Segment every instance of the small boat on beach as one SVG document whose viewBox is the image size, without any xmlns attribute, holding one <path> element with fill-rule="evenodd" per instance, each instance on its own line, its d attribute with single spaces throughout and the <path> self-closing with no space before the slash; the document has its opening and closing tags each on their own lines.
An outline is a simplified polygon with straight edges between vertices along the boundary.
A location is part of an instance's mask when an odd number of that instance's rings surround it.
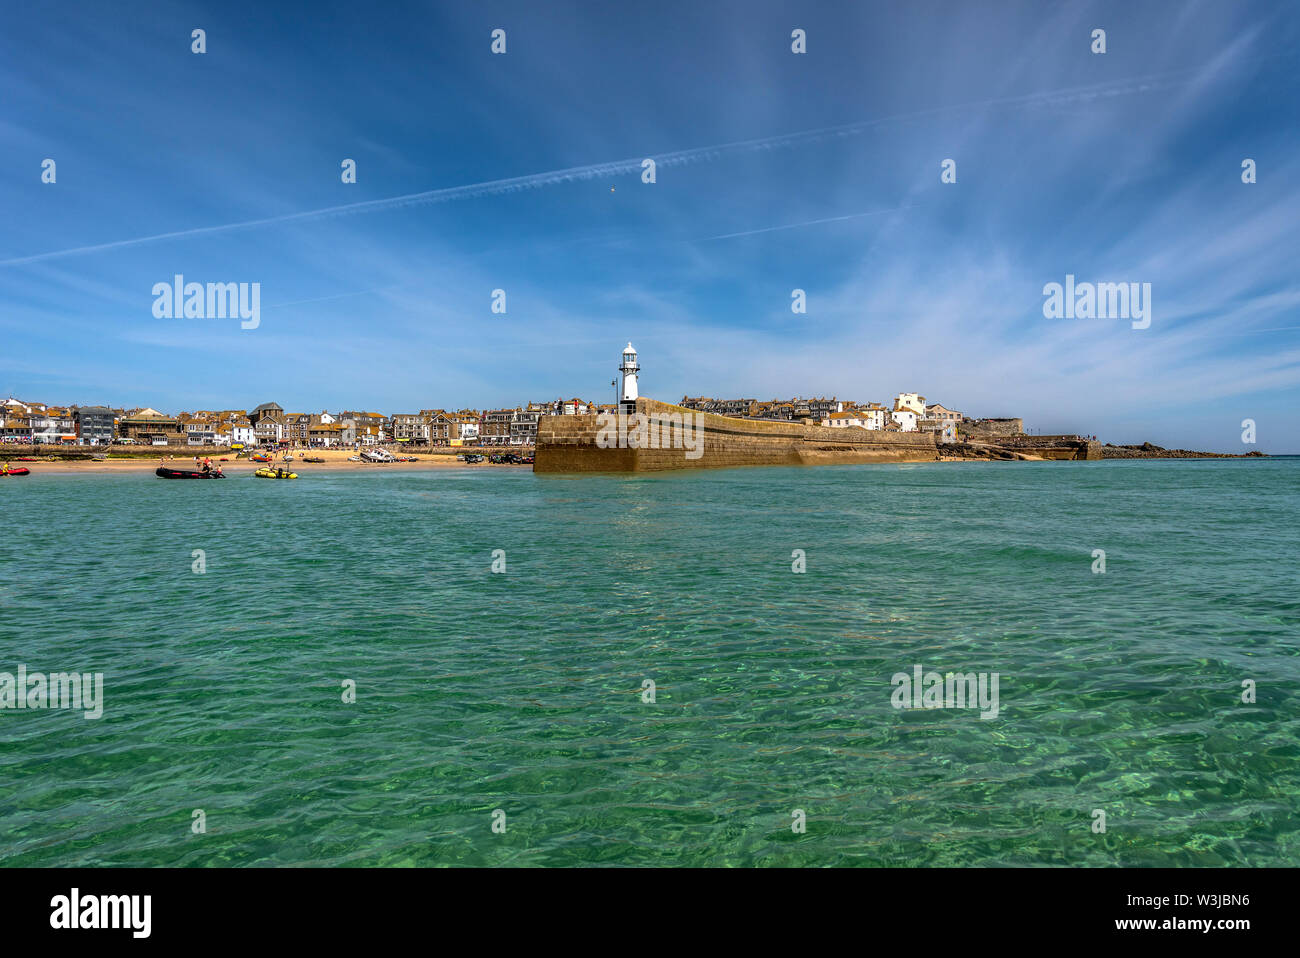
<svg viewBox="0 0 1300 958">
<path fill-rule="evenodd" d="M 268 463 L 272 461 L 272 456 L 265 454 L 254 454 L 249 457 L 251 461 Z"/>
<path fill-rule="evenodd" d="M 324 463 L 326 459 L 319 457 L 303 457 L 303 463 Z"/>
<path fill-rule="evenodd" d="M 159 467 L 154 474 L 159 477 L 169 479 L 209 479 L 224 478 L 223 474 L 211 471 L 207 472 L 191 470 L 183 470 L 164 467 Z"/>
</svg>

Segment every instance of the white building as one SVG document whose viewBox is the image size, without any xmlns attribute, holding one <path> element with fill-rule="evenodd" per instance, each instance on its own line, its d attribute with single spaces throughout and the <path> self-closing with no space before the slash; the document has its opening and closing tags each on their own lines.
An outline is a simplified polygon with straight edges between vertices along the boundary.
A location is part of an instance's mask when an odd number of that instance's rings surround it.
<svg viewBox="0 0 1300 958">
<path fill-rule="evenodd" d="M 909 432 L 918 430 L 918 417 L 916 412 L 909 408 L 904 408 L 896 405 L 891 414 L 892 421 L 898 424 L 900 430 Z"/>
<path fill-rule="evenodd" d="M 821 425 L 832 427 L 857 427 L 872 431 L 883 430 L 887 419 L 887 412 L 884 407 L 874 403 L 867 404 L 869 405 L 834 411 L 822 417 L 820 421 Z"/>
<path fill-rule="evenodd" d="M 191 421 L 186 424 L 187 444 L 192 446 L 207 445 L 213 445 L 217 444 L 218 427 L 216 423 L 204 420 Z"/>
<path fill-rule="evenodd" d="M 831 413 L 820 421 L 821 426 L 840 428 L 851 427 L 866 428 L 866 418 L 858 411 L 839 411 Z"/>
<path fill-rule="evenodd" d="M 38 413 L 33 413 L 30 418 L 32 436 L 33 442 L 54 444 L 75 441 L 75 424 L 70 416 L 60 412 L 45 411 Z"/>
<path fill-rule="evenodd" d="M 911 410 L 915 415 L 915 419 L 926 418 L 926 398 L 915 393 L 899 393 L 894 402 L 894 410 Z"/>
<path fill-rule="evenodd" d="M 882 406 L 876 403 L 871 403 L 859 410 L 866 419 L 866 424 L 865 428 L 869 430 L 884 430 L 888 416 L 888 411 Z"/>
</svg>

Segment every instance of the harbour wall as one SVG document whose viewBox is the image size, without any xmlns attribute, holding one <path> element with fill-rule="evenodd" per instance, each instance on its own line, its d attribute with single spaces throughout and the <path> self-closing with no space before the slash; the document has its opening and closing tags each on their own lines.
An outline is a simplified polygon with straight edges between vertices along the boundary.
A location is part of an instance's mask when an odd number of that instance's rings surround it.
<svg viewBox="0 0 1300 958">
<path fill-rule="evenodd" d="M 1103 458 L 1102 447 L 1099 442 L 1075 435 L 1041 436 L 1043 435 L 1011 437 L 995 440 L 998 446 L 1011 451 L 1035 455 L 1045 459 L 1078 461 L 1083 460 L 1099 460 Z"/>
<path fill-rule="evenodd" d="M 940 458 L 940 449 L 931 433 L 871 431 L 860 429 L 826 427 L 795 422 L 739 419 L 704 413 L 643 397 L 635 402 L 635 413 L 660 419 L 672 416 L 696 417 L 687 421 L 698 424 L 698 457 L 688 448 L 675 448 L 661 437 L 655 448 L 602 447 L 598 440 L 603 423 L 598 415 L 542 416 L 538 426 L 534 471 L 539 473 L 660 471 L 693 468 L 720 468 L 756 465 L 798 465 L 930 461 Z"/>
</svg>

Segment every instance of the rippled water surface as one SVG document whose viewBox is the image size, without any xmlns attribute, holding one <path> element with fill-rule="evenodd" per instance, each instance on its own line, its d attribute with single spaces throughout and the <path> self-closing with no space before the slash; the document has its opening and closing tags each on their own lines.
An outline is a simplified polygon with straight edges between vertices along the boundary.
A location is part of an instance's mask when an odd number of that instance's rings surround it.
<svg viewBox="0 0 1300 958">
<path fill-rule="evenodd" d="M 974 463 L 738 470 L 640 477 L 557 478 L 504 469 L 315 473 L 297 482 L 163 482 L 151 476 L 54 475 L 0 480 L 0 671 L 103 671 L 106 709 L 97 722 L 67 711 L 0 710 L 0 852 L 6 865 L 500 864 L 867 865 L 1295 865 L 1300 857 L 1300 575 L 1300 460 L 1070 463 Z M 927 670 L 999 673 L 1001 711 L 894 709 L 891 675 Z M 1258 702 L 1242 703 L 1242 680 L 1256 681 Z M 205 810 L 207 834 L 191 833 L 193 810 Z M 1093 550 L 1106 550 L 1106 573 L 1093 574 Z M 1093 809 L 1106 811 L 1106 833 L 1092 832 Z M 341 701 L 344 680 L 356 681 L 356 704 Z M 490 571 L 496 549 L 505 550 L 506 574 Z M 806 573 L 792 572 L 793 550 L 806 552 Z M 806 833 L 792 832 L 793 810 L 807 814 Z M 493 810 L 505 811 L 506 833 L 492 832 Z M 645 679 L 657 684 L 654 704 L 641 701 Z M 207 572 L 191 571 L 201 548 Z"/>
</svg>

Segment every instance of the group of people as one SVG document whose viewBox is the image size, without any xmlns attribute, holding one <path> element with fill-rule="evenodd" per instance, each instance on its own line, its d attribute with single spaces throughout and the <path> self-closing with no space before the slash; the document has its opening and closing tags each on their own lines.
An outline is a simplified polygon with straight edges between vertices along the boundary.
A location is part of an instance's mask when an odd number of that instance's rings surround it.
<svg viewBox="0 0 1300 958">
<path fill-rule="evenodd" d="M 213 473 L 214 467 L 210 457 L 203 457 L 201 461 L 199 456 L 195 455 L 194 459 L 197 470 L 206 475 Z M 223 477 L 222 469 L 219 464 L 215 468 L 215 475 L 218 477 Z"/>
</svg>

